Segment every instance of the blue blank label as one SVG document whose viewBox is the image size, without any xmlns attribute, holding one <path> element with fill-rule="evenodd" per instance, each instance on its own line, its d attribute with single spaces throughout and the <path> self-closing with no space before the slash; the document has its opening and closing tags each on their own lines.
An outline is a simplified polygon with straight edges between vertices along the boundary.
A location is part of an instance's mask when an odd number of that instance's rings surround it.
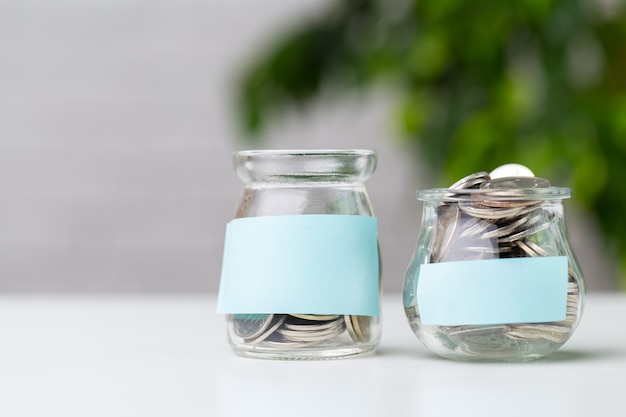
<svg viewBox="0 0 626 417">
<path fill-rule="evenodd" d="M 417 302 L 422 324 L 431 325 L 478 325 L 516 323 L 530 323 L 560 321 L 566 318 L 568 259 L 564 256 L 550 257 L 516 258 L 434 263 L 420 266 L 417 290 Z"/>
<path fill-rule="evenodd" d="M 231 221 L 227 227 L 217 312 L 229 314 L 292 313 L 325 314 L 344 314 L 374 316 L 379 315 L 379 266 L 377 236 L 377 222 L 374 217 L 351 215 L 288 215 L 242 218 Z"/>
</svg>

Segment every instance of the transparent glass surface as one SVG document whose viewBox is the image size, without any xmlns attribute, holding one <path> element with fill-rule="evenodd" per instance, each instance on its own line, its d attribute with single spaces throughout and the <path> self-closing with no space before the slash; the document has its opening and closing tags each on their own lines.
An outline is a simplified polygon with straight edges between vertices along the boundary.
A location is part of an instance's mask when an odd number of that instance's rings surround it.
<svg viewBox="0 0 626 417">
<path fill-rule="evenodd" d="M 403 294 L 405 312 L 412 330 L 427 347 L 442 357 L 459 360 L 494 361 L 524 361 L 540 358 L 555 351 L 567 341 L 577 327 L 583 308 L 585 288 L 583 275 L 570 243 L 563 215 L 562 199 L 569 197 L 569 188 L 552 187 L 543 189 L 484 190 L 480 189 L 435 189 L 418 192 L 418 199 L 424 201 L 422 223 L 415 252 L 405 276 Z M 496 323 L 488 325 L 458 325 L 450 326 L 422 324 L 417 294 L 420 268 L 425 264 L 446 262 L 542 256 L 566 256 L 568 260 L 568 274 L 566 319 L 558 322 L 526 323 Z"/>
<path fill-rule="evenodd" d="M 309 214 L 374 215 L 364 183 L 372 174 L 376 165 L 376 152 L 369 150 L 283 150 L 279 151 L 242 151 L 235 154 L 234 163 L 236 171 L 244 185 L 236 210 L 235 218 L 264 216 Z M 379 343 L 381 332 L 380 317 L 329 314 L 309 314 L 305 311 L 295 311 L 288 314 L 235 314 L 227 316 L 229 341 L 235 352 L 243 356 L 273 359 L 328 359 L 372 353 Z"/>
</svg>

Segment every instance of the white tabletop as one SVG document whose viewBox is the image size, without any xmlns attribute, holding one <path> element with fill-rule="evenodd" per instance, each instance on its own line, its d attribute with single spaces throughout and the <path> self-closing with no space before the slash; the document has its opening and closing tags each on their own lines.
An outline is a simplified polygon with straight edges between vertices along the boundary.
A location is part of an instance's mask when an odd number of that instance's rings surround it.
<svg viewBox="0 0 626 417">
<path fill-rule="evenodd" d="M 462 363 L 441 359 L 428 352 L 411 331 L 404 317 L 399 295 L 386 295 L 383 306 L 383 338 L 377 354 L 373 356 L 331 361 L 274 361 L 236 357 L 226 342 L 224 318 L 215 314 L 215 298 L 211 296 L 28 296 L 6 295 L 0 297 L 0 416 L 124 417 L 199 416 L 479 416 L 626 416 L 626 333 L 621 319 L 626 316 L 626 295 L 592 295 L 588 296 L 585 313 L 578 330 L 562 349 L 542 360 L 519 364 Z"/>
</svg>

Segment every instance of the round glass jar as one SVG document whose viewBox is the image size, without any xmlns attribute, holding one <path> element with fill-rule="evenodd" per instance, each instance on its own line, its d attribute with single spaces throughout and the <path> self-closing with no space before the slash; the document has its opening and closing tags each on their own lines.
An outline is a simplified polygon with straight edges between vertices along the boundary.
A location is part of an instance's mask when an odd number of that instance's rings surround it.
<svg viewBox="0 0 626 417">
<path fill-rule="evenodd" d="M 570 197 L 570 188 L 548 186 L 542 188 L 452 189 L 430 189 L 417 192 L 417 198 L 424 202 L 422 223 L 415 252 L 405 276 L 403 295 L 404 308 L 412 330 L 428 348 L 442 357 L 459 360 L 507 361 L 522 361 L 540 358 L 555 351 L 567 341 L 576 328 L 582 312 L 585 287 L 583 275 L 570 243 L 563 215 L 562 200 Z"/>
<path fill-rule="evenodd" d="M 274 359 L 329 359 L 373 352 L 379 343 L 381 331 L 379 314 L 381 284 L 376 220 L 364 184 L 376 167 L 376 152 L 371 150 L 269 150 L 237 152 L 234 157 L 235 170 L 244 184 L 234 220 L 228 224 L 217 312 L 226 313 L 229 343 L 235 352 L 243 356 Z"/>
</svg>

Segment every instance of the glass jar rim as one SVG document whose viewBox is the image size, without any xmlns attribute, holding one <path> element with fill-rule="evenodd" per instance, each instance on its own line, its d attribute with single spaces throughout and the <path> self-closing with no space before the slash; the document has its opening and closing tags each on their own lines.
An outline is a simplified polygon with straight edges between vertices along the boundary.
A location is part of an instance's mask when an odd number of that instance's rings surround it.
<svg viewBox="0 0 626 417">
<path fill-rule="evenodd" d="M 366 156 L 375 155 L 377 151 L 369 149 L 264 149 L 260 150 L 242 150 L 234 152 L 234 156 L 251 157 L 257 156 L 261 157 L 265 156 L 270 157 L 284 157 L 329 156 L 337 155 L 338 156 L 351 155 Z"/>
<path fill-rule="evenodd" d="M 476 202 L 477 200 L 490 201 L 511 201 L 567 199 L 571 197 L 571 188 L 567 187 L 545 187 L 543 188 L 513 188 L 491 189 L 459 189 L 437 188 L 418 190 L 416 194 L 417 199 L 426 202 Z"/>
<path fill-rule="evenodd" d="M 354 183 L 363 182 L 368 179 L 376 168 L 377 154 L 376 150 L 362 149 L 283 149 L 281 150 L 243 150 L 234 153 L 234 163 L 238 176 L 246 183 L 284 185 L 298 183 Z"/>
</svg>

